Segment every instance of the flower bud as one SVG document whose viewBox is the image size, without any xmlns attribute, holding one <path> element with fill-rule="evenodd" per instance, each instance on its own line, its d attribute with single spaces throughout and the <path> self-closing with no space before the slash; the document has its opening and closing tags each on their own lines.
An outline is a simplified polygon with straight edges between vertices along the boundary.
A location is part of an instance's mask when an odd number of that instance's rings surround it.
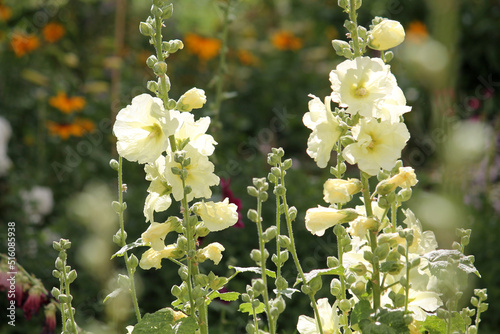
<svg viewBox="0 0 500 334">
<path fill-rule="evenodd" d="M 405 32 L 403 26 L 397 21 L 385 19 L 375 26 L 371 31 L 371 37 L 369 41 L 369 47 L 375 50 L 383 51 L 397 46 L 403 42 L 405 37 Z"/>
<path fill-rule="evenodd" d="M 334 280 L 333 278 L 330 284 L 330 292 L 333 296 L 337 297 L 340 295 L 341 291 L 341 284 L 340 280 L 339 280 L 335 278 Z"/>
<path fill-rule="evenodd" d="M 204 90 L 196 88 L 192 88 L 182 95 L 178 101 L 177 106 L 180 111 L 190 111 L 193 109 L 198 109 L 202 107 L 207 101 Z"/>
<path fill-rule="evenodd" d="M 346 203 L 351 200 L 351 196 L 355 194 L 361 190 L 362 186 L 361 181 L 357 179 L 350 179 L 346 180 L 340 179 L 328 179 L 325 183 L 323 193 L 325 202 L 332 204 L 337 203 Z"/>
<path fill-rule="evenodd" d="M 148 23 L 144 22 L 140 22 L 139 30 L 142 35 L 146 36 L 150 36 L 152 35 L 154 30 L 153 30 L 152 26 Z"/>
</svg>

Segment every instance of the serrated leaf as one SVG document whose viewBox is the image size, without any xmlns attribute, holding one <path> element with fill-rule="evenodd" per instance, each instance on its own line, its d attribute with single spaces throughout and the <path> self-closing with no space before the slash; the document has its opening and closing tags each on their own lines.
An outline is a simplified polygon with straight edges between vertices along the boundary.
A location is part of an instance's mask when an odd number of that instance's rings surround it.
<svg viewBox="0 0 500 334">
<path fill-rule="evenodd" d="M 305 280 L 306 278 L 306 283 L 307 283 L 317 276 L 328 275 L 343 275 L 344 273 L 344 268 L 341 266 L 339 266 L 334 268 L 320 269 L 312 270 L 311 272 L 304 274 Z M 295 286 L 301 282 L 302 282 L 302 278 L 298 278 L 294 285 Z"/>
<path fill-rule="evenodd" d="M 179 334 L 191 334 L 195 333 L 198 328 L 198 325 L 196 321 L 193 317 L 186 317 L 181 319 L 176 322 L 173 328 L 174 329 L 174 333 Z"/>
<path fill-rule="evenodd" d="M 253 315 L 252 303 L 241 303 L 239 307 L 239 311 L 243 313 L 248 313 L 249 315 Z M 264 312 L 265 308 L 265 303 L 264 305 L 261 301 L 255 311 L 255 314 L 259 314 L 263 312 Z"/>
<path fill-rule="evenodd" d="M 134 242 L 130 244 L 124 246 L 114 254 L 113 255 L 111 258 L 112 259 L 117 256 L 121 257 L 122 255 L 123 257 L 125 253 L 130 250 L 141 246 L 146 246 L 146 242 L 145 244 L 142 239 L 141 237 Z"/>
<path fill-rule="evenodd" d="M 108 299 L 113 298 L 114 298 L 120 294 L 123 290 L 123 288 L 118 288 L 116 289 L 110 293 L 104 298 L 103 303 L 105 303 Z"/>
<path fill-rule="evenodd" d="M 291 299 L 293 293 L 298 292 L 300 291 L 297 289 L 292 288 L 288 288 L 283 290 L 274 289 L 273 292 L 276 294 L 281 294 Z"/>
<path fill-rule="evenodd" d="M 169 308 L 163 308 L 152 314 L 147 313 L 143 317 L 140 322 L 135 325 L 132 334 L 146 334 L 155 333 L 174 334 L 176 333 L 172 327 L 174 320 L 173 314 L 173 310 Z"/>
<path fill-rule="evenodd" d="M 240 273 L 247 272 L 253 272 L 259 274 L 263 273 L 260 267 L 241 267 L 227 266 L 231 269 L 233 269 Z M 276 274 L 275 272 L 268 269 L 266 269 L 266 275 L 272 278 L 276 278 Z"/>
<path fill-rule="evenodd" d="M 473 264 L 470 258 L 457 250 L 440 249 L 435 251 L 430 252 L 423 255 L 429 262 L 431 272 L 435 273 L 437 271 L 443 270 L 447 268 L 449 264 L 448 259 L 452 259 L 458 263 L 457 267 L 464 272 L 468 274 L 474 273 L 479 277 L 481 277 L 478 271 Z"/>
</svg>

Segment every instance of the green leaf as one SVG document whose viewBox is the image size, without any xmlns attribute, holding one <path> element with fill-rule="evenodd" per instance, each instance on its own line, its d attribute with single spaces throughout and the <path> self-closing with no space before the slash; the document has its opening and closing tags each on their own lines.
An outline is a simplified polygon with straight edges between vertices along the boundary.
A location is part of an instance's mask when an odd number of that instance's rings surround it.
<svg viewBox="0 0 500 334">
<path fill-rule="evenodd" d="M 196 321 L 193 317 L 186 317 L 179 320 L 178 320 L 173 328 L 174 329 L 174 333 L 179 334 L 191 334 L 195 333 L 198 328 L 198 325 Z"/>
<path fill-rule="evenodd" d="M 172 327 L 174 321 L 173 310 L 169 308 L 163 308 L 152 314 L 147 313 L 134 327 L 133 334 L 146 334 L 153 333 L 174 334 L 176 333 Z"/>
<path fill-rule="evenodd" d="M 462 253 L 457 250 L 452 250 L 441 249 L 434 251 L 430 252 L 423 255 L 429 262 L 431 272 L 435 273 L 446 269 L 450 263 L 449 260 L 450 259 L 457 263 L 457 268 L 468 274 L 473 273 L 480 277 L 481 277 L 478 271 L 473 264 L 470 257 L 466 256 Z"/>
<path fill-rule="evenodd" d="M 368 319 L 373 311 L 371 307 L 370 302 L 366 300 L 362 300 L 357 303 L 351 313 L 351 324 L 355 324 L 360 323 L 363 319 Z"/>
<path fill-rule="evenodd" d="M 410 332 L 404 320 L 404 312 L 399 310 L 390 310 L 381 308 L 377 310 L 374 316 L 360 320 L 359 325 L 360 329 L 363 334 L 409 334 Z"/>
<path fill-rule="evenodd" d="M 231 269 L 233 269 L 240 273 L 247 272 L 253 272 L 259 274 L 263 273 L 260 267 L 241 267 L 227 266 Z M 276 278 L 276 274 L 275 272 L 268 269 L 266 269 L 266 275 L 272 278 Z"/>
<path fill-rule="evenodd" d="M 111 259 L 112 259 L 117 256 L 122 257 L 120 256 L 124 256 L 125 253 L 130 250 L 141 246 L 147 246 L 147 244 L 143 242 L 142 238 L 139 238 L 134 242 L 130 244 L 124 246 L 111 257 Z"/>
<path fill-rule="evenodd" d="M 221 300 L 229 302 L 237 300 L 239 297 L 240 293 L 236 292 L 219 293 L 218 291 L 213 291 L 209 296 L 211 300 L 215 299 L 216 298 L 220 298 Z"/>
<path fill-rule="evenodd" d="M 445 320 L 433 315 L 434 316 L 430 316 L 426 317 L 425 321 L 421 323 L 420 330 L 422 332 L 424 332 L 430 334 L 437 334 L 446 333 L 446 322 Z"/>
<path fill-rule="evenodd" d="M 326 275 L 343 275 L 344 273 L 344 269 L 341 265 L 337 267 L 324 269 L 317 269 L 305 274 L 304 275 L 307 283 L 317 276 Z M 298 278 L 294 285 L 295 286 L 301 282 L 302 282 L 302 278 Z"/>
<path fill-rule="evenodd" d="M 239 307 L 239 311 L 243 313 L 248 313 L 249 315 L 253 315 L 252 303 L 241 303 Z M 264 312 L 265 308 L 265 303 L 264 305 L 261 301 L 255 311 L 256 315 L 257 314 Z"/>
</svg>

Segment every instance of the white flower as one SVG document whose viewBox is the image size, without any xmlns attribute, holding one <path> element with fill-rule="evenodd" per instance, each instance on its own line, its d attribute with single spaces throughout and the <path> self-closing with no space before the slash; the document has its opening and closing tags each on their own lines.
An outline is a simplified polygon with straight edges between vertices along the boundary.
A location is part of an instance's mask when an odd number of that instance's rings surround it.
<svg viewBox="0 0 500 334">
<path fill-rule="evenodd" d="M 401 116 L 406 113 L 411 111 L 411 107 L 406 105 L 406 99 L 403 92 L 399 86 L 394 82 L 393 91 L 386 98 L 378 102 L 377 111 L 373 116 L 383 121 L 389 121 L 392 123 L 397 123 L 401 122 Z"/>
<path fill-rule="evenodd" d="M 319 206 L 316 208 L 311 208 L 306 211 L 305 220 L 305 225 L 307 230 L 313 234 L 319 236 L 323 236 L 326 229 L 330 228 L 339 223 L 346 222 L 354 218 L 358 215 L 352 210 L 346 209 L 342 210 L 338 210 L 333 208 L 328 208 Z"/>
<path fill-rule="evenodd" d="M 414 213 L 409 209 L 403 209 L 406 218 L 403 222 L 409 228 L 413 230 L 414 241 L 408 250 L 412 253 L 422 255 L 433 251 L 437 249 L 438 245 L 433 231 L 423 231 L 421 223 L 416 217 Z"/>
<path fill-rule="evenodd" d="M 155 162 L 154 164 L 145 164 L 146 180 L 151 181 L 150 186 L 148 188 L 148 195 L 145 201 L 145 205 L 143 211 L 146 218 L 146 222 L 154 222 L 154 212 L 162 212 L 168 209 L 172 202 L 170 195 L 172 190 L 165 177 L 165 158 L 162 154 Z"/>
<path fill-rule="evenodd" d="M 204 90 L 196 88 L 192 88 L 182 95 L 179 100 L 178 107 L 179 105 L 179 110 L 184 111 L 190 111 L 193 109 L 198 109 L 202 107 L 207 101 Z"/>
<path fill-rule="evenodd" d="M 347 112 L 353 115 L 358 113 L 363 116 L 368 117 L 377 117 L 383 101 L 392 98 L 397 84 L 395 77 L 390 72 L 390 66 L 385 64 L 380 58 L 359 57 L 352 60 L 347 60 L 339 64 L 336 69 L 330 72 L 330 79 L 332 91 L 331 95 L 332 101 L 339 103 L 341 107 L 348 107 Z"/>
<path fill-rule="evenodd" d="M 218 265 L 222 258 L 222 251 L 226 250 L 225 249 L 220 243 L 216 242 L 215 242 L 208 245 L 201 250 L 201 254 L 205 257 L 213 261 L 215 263 L 214 264 Z"/>
<path fill-rule="evenodd" d="M 11 167 L 12 163 L 8 156 L 7 157 L 8 143 L 9 139 L 12 133 L 12 130 L 9 122 L 4 118 L 0 116 L 0 177 L 6 174 L 7 170 Z"/>
<path fill-rule="evenodd" d="M 369 41 L 369 47 L 376 50 L 384 51 L 397 46 L 403 42 L 405 37 L 405 32 L 403 26 L 397 21 L 385 19 L 377 24 L 371 31 L 371 37 Z"/>
<path fill-rule="evenodd" d="M 313 131 L 308 138 L 308 144 L 307 153 L 317 164 L 321 168 L 325 168 L 329 160 L 330 160 L 331 152 L 336 142 L 338 141 L 341 134 L 341 130 L 338 119 L 333 115 L 330 109 L 330 98 L 325 98 L 325 104 L 321 102 L 321 100 L 313 95 L 309 95 L 312 99 L 308 103 L 309 111 L 303 115 L 303 121 L 304 125 Z"/>
<path fill-rule="evenodd" d="M 213 232 L 222 230 L 234 225 L 238 220 L 237 204 L 229 203 L 229 199 L 225 197 L 224 201 L 215 203 L 213 202 L 201 202 L 196 205 L 197 209 L 197 213 L 203 221 L 204 226 Z"/>
<path fill-rule="evenodd" d="M 373 218 L 363 217 L 365 216 L 360 216 L 354 220 L 350 222 L 350 226 L 346 230 L 352 237 L 357 236 L 355 237 L 363 238 L 365 237 L 368 231 L 368 230 L 372 230 L 376 228 L 378 224 L 377 223 Z"/>
<path fill-rule="evenodd" d="M 340 333 L 339 318 L 337 308 L 338 300 L 331 306 L 330 305 L 327 298 L 322 298 L 317 301 L 317 306 L 321 324 L 323 334 L 335 334 Z M 300 334 L 319 334 L 320 332 L 317 324 L 317 320 L 313 318 L 303 315 L 298 317 L 297 329 Z"/>
<path fill-rule="evenodd" d="M 181 123 L 175 133 L 175 137 L 178 142 L 189 138 L 189 144 L 198 150 L 203 155 L 208 156 L 212 155 L 215 149 L 214 145 L 218 144 L 210 134 L 206 134 L 211 122 L 210 117 L 203 117 L 194 122 L 194 115 L 190 113 L 180 113 L 177 111 L 171 111 Z"/>
<path fill-rule="evenodd" d="M 219 185 L 219 177 L 214 174 L 214 166 L 209 160 L 207 156 L 203 155 L 196 149 L 189 144 L 183 150 L 186 154 L 186 158 L 190 158 L 190 164 L 186 167 L 188 174 L 185 183 L 186 186 L 190 186 L 192 191 L 187 196 L 188 202 L 195 198 L 209 198 L 213 195 L 209 186 Z M 174 154 L 170 153 L 166 158 L 165 169 L 165 178 L 172 187 L 172 193 L 176 201 L 181 201 L 184 195 L 184 191 L 182 181 L 180 175 L 176 175 L 172 173 L 172 167 L 181 168 L 180 164 L 174 161 Z"/>
<path fill-rule="evenodd" d="M 179 125 L 179 121 L 173 117 L 170 112 L 164 109 L 162 102 L 159 98 L 154 98 L 148 94 L 141 94 L 133 99 L 131 104 L 121 110 L 118 114 L 113 129 L 114 134 L 117 138 L 117 150 L 120 155 L 126 159 L 133 162 L 136 161 L 141 164 L 146 162 L 153 163 L 169 146 L 169 141 L 168 137 L 173 134 L 175 130 Z"/>
<path fill-rule="evenodd" d="M 352 128 L 352 133 L 356 142 L 346 146 L 343 152 L 344 158 L 351 164 L 358 164 L 359 169 L 370 175 L 376 175 L 381 168 L 385 170 L 391 170 L 396 163 L 396 160 L 400 158 L 402 149 L 405 147 L 406 143 L 410 137 L 410 135 L 404 123 L 398 123 L 392 124 L 387 121 L 383 121 L 379 122 L 375 119 L 361 119 L 359 124 Z"/>
<path fill-rule="evenodd" d="M 28 217 L 31 222 L 36 224 L 40 222 L 43 216 L 47 215 L 52 211 L 53 207 L 53 194 L 51 188 L 39 186 L 35 186 L 29 191 L 24 190 L 19 193 L 23 201 L 23 208 Z"/>
<path fill-rule="evenodd" d="M 332 204 L 339 203 L 346 203 L 351 200 L 352 195 L 360 191 L 362 187 L 361 182 L 356 179 L 350 179 L 346 180 L 342 179 L 329 179 L 325 182 L 323 191 L 324 197 L 325 202 Z"/>
</svg>

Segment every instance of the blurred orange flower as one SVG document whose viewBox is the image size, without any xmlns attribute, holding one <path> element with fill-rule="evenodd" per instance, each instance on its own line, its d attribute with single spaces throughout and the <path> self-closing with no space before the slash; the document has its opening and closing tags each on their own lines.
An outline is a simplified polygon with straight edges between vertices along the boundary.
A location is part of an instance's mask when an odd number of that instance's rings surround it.
<svg viewBox="0 0 500 334">
<path fill-rule="evenodd" d="M 0 5 L 0 21 L 8 21 L 12 15 L 12 12 L 10 8 L 1 4 Z"/>
<path fill-rule="evenodd" d="M 250 51 L 241 49 L 242 50 L 238 50 L 237 55 L 240 62 L 244 65 L 251 66 L 255 66 L 259 63 L 259 59 L 253 54 Z"/>
<path fill-rule="evenodd" d="M 419 21 L 414 21 L 412 22 L 411 22 L 406 30 L 407 39 L 417 43 L 421 42 L 428 38 L 428 31 L 426 26 L 423 22 Z"/>
<path fill-rule="evenodd" d="M 283 30 L 274 34 L 272 38 L 272 44 L 279 50 L 297 50 L 301 48 L 303 44 L 301 38 L 297 37 L 289 31 Z"/>
<path fill-rule="evenodd" d="M 52 43 L 56 42 L 64 36 L 66 32 L 65 28 L 60 24 L 58 23 L 53 22 L 45 25 L 42 30 L 42 35 L 43 33 L 44 38 L 48 43 Z"/>
<path fill-rule="evenodd" d="M 40 42 L 37 36 L 31 34 L 27 34 L 15 33 L 12 37 L 11 42 L 11 46 L 13 50 L 17 57 L 21 57 L 28 53 L 29 53 L 36 49 L 40 46 Z"/>
<path fill-rule="evenodd" d="M 187 50 L 192 53 L 198 56 L 202 60 L 206 61 L 211 59 L 217 56 L 221 47 L 221 41 L 217 39 L 213 38 L 208 38 L 197 35 L 192 33 L 187 33 L 184 39 Z"/>
<path fill-rule="evenodd" d="M 75 111 L 79 111 L 83 109 L 86 104 L 86 100 L 82 97 L 74 96 L 76 97 L 68 97 L 65 92 L 59 92 L 56 96 L 49 98 L 49 104 L 64 113 L 69 114 Z"/>
<path fill-rule="evenodd" d="M 82 137 L 86 133 L 93 132 L 95 129 L 95 124 L 91 120 L 85 119 L 76 119 L 74 123 L 57 123 L 52 121 L 48 121 L 46 125 L 48 130 L 51 135 L 55 136 L 59 136 L 61 139 L 66 140 L 71 136 L 78 137 Z"/>
</svg>

